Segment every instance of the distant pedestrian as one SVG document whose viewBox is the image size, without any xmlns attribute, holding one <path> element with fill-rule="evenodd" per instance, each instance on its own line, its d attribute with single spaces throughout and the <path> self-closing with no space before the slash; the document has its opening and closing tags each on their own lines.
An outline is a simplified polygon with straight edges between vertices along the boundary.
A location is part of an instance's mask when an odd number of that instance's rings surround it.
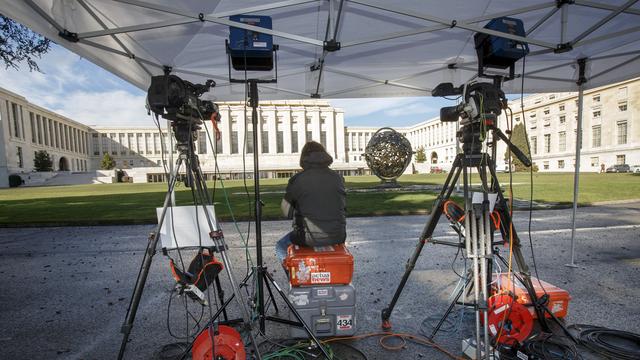
<svg viewBox="0 0 640 360">
<path fill-rule="evenodd" d="M 603 162 L 600 167 L 600 173 L 605 173 L 605 165 Z"/>
</svg>

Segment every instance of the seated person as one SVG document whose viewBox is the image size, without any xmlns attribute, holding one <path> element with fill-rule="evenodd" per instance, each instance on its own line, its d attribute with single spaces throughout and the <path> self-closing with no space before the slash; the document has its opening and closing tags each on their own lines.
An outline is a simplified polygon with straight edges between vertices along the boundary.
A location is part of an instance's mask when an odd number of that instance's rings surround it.
<svg viewBox="0 0 640 360">
<path fill-rule="evenodd" d="M 303 171 L 290 178 L 286 189 L 286 193 L 281 205 L 284 215 L 293 220 L 293 230 L 276 243 L 276 254 L 281 263 L 286 259 L 288 246 L 294 244 L 302 246 L 320 246 L 344 243 L 346 238 L 346 194 L 343 176 L 328 167 L 334 161 L 321 144 L 312 141 L 305 144 L 301 151 L 300 162 Z"/>
</svg>

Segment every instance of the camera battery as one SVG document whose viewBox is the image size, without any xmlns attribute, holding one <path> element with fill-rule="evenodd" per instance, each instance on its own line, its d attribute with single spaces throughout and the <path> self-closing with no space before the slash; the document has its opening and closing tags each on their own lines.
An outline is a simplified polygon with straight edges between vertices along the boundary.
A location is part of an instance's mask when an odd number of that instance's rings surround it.
<svg viewBox="0 0 640 360">
<path fill-rule="evenodd" d="M 346 285 L 312 286 L 308 287 L 291 287 L 288 294 L 289 299 L 302 318 L 317 337 L 347 336 L 355 335 L 356 329 L 356 295 L 355 288 L 350 284 Z M 289 337 L 300 338 L 308 338 L 307 334 L 303 327 L 289 326 Z M 291 312 L 288 318 L 293 321 L 297 320 Z"/>
<path fill-rule="evenodd" d="M 344 244 L 339 244 L 335 245 L 310 247 L 304 247 L 297 245 L 291 245 L 288 249 L 288 254 L 284 261 L 284 265 L 288 269 L 290 278 L 290 284 L 293 286 L 303 286 L 324 285 L 341 284 L 345 285 L 351 283 L 354 265 L 354 259 Z"/>
</svg>

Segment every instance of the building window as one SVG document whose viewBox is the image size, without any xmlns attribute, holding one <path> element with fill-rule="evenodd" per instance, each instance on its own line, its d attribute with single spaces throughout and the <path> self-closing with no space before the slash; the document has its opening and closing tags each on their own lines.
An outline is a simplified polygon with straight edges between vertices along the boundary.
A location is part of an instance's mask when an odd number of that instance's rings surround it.
<svg viewBox="0 0 640 360">
<path fill-rule="evenodd" d="M 32 143 L 36 143 L 36 133 L 34 121 L 34 113 L 32 112 L 29 113 L 31 131 L 32 139 Z"/>
<path fill-rule="evenodd" d="M 58 123 L 54 121 L 53 128 L 54 128 L 55 142 L 55 147 L 59 149 L 60 148 L 59 135 L 58 129 L 59 129 Z"/>
<path fill-rule="evenodd" d="M 305 142 L 309 142 L 312 141 L 312 131 L 307 130 L 306 133 L 306 138 Z"/>
<path fill-rule="evenodd" d="M 591 157 L 590 159 L 590 163 L 591 167 L 598 167 L 599 163 L 599 157 Z"/>
<path fill-rule="evenodd" d="M 231 134 L 231 153 L 234 154 L 238 154 L 238 132 L 236 131 L 232 131 Z"/>
<path fill-rule="evenodd" d="M 596 94 L 595 96 L 594 94 L 592 98 L 593 102 L 600 102 L 601 98 L 600 99 L 600 94 Z"/>
<path fill-rule="evenodd" d="M 621 165 L 626 164 L 626 155 L 616 155 L 616 163 L 617 165 Z"/>
<path fill-rule="evenodd" d="M 37 137 L 37 143 L 41 145 L 42 145 L 42 131 L 41 124 L 42 120 L 39 114 L 38 116 L 37 114 L 36 119 Z"/>
<path fill-rule="evenodd" d="M 202 131 L 199 132 L 198 141 L 198 154 L 207 154 L 207 143 L 206 132 Z"/>
<path fill-rule="evenodd" d="M 269 139 L 268 134 L 269 132 L 265 130 L 264 129 L 261 133 L 261 149 L 262 153 L 269 153 Z"/>
<path fill-rule="evenodd" d="M 137 150 L 139 154 L 144 154 L 144 143 L 143 134 L 141 133 L 137 133 L 136 137 L 137 139 Z M 106 151 L 104 147 L 103 148 L 103 152 L 105 152 Z"/>
<path fill-rule="evenodd" d="M 545 134 L 544 137 L 544 145 L 545 153 L 550 153 L 551 149 L 551 134 Z"/>
<path fill-rule="evenodd" d="M 291 144 L 292 150 L 291 148 L 292 153 L 297 153 L 298 151 L 298 131 L 296 130 L 292 130 L 291 133 Z"/>
<path fill-rule="evenodd" d="M 564 115 L 560 115 L 559 118 L 559 122 L 560 124 L 564 124 L 566 121 L 566 116 Z"/>
<path fill-rule="evenodd" d="M 549 161 L 544 161 L 543 164 L 543 169 L 545 170 L 549 170 Z"/>
<path fill-rule="evenodd" d="M 253 131 L 247 130 L 246 133 L 245 141 L 246 147 L 246 152 L 249 153 L 253 153 L 254 151 L 254 144 Z"/>
<path fill-rule="evenodd" d="M 545 108 L 543 111 L 544 115 L 548 115 L 550 114 L 550 110 L 549 108 Z"/>
<path fill-rule="evenodd" d="M 536 118 L 537 114 L 534 112 L 533 112 L 529 114 L 529 117 L 533 119 L 534 118 Z"/>
<path fill-rule="evenodd" d="M 601 127 L 602 126 L 598 125 L 592 127 L 592 147 L 596 148 L 601 146 Z"/>
<path fill-rule="evenodd" d="M 601 110 L 594 110 L 592 113 L 593 118 L 600 118 L 601 114 Z"/>
<path fill-rule="evenodd" d="M 100 155 L 99 144 L 99 139 L 98 141 L 99 134 L 95 133 L 93 133 L 92 136 L 93 142 L 92 140 L 93 150 L 93 154 L 96 155 Z"/>
<path fill-rule="evenodd" d="M 120 146 L 119 144 L 120 150 L 120 154 L 122 155 L 126 155 L 127 151 L 126 140 L 126 135 L 123 133 L 119 133 L 119 140 Z"/>
<path fill-rule="evenodd" d="M 44 137 L 44 144 L 47 146 L 49 146 L 49 141 L 47 125 L 47 119 L 44 117 L 42 117 L 42 125 Z"/>
<path fill-rule="evenodd" d="M 626 100 L 625 102 L 620 102 L 618 105 L 618 107 L 619 111 L 624 112 L 626 112 L 628 107 Z"/>
<path fill-rule="evenodd" d="M 216 140 L 215 141 L 215 148 L 214 150 L 216 154 L 221 154 L 223 153 L 223 149 L 222 134 L 220 133 L 216 133 L 218 134 L 214 135 Z"/>
<path fill-rule="evenodd" d="M 622 87 L 618 89 L 618 93 L 617 95 L 618 99 L 626 99 L 627 97 L 627 87 Z"/>
<path fill-rule="evenodd" d="M 617 124 L 617 136 L 618 144 L 626 144 L 627 142 L 627 122 L 626 120 L 624 121 L 619 121 Z"/>
<path fill-rule="evenodd" d="M 18 105 L 14 103 L 11 103 L 12 107 L 12 112 L 14 123 L 14 137 L 19 138 L 20 136 L 19 121 L 21 117 L 20 118 L 20 113 Z"/>
<path fill-rule="evenodd" d="M 23 156 L 22 147 L 16 147 L 17 160 L 17 164 L 19 168 L 23 168 Z"/>
<path fill-rule="evenodd" d="M 109 144 L 107 134 L 101 134 L 101 153 L 104 154 L 108 153 Z"/>
<path fill-rule="evenodd" d="M 559 151 L 562 152 L 566 151 L 566 132 L 564 131 L 560 132 L 559 133 Z"/>
<path fill-rule="evenodd" d="M 535 136 L 531 137 L 531 144 L 530 142 L 531 147 L 531 151 L 535 156 L 537 153 L 537 138 L 538 137 Z"/>
<path fill-rule="evenodd" d="M 563 103 L 564 104 L 559 104 L 559 111 L 565 111 L 565 104 Z"/>
<path fill-rule="evenodd" d="M 322 146 L 326 148 L 327 144 L 327 132 L 325 131 L 321 131 L 320 136 L 320 138 Z"/>
<path fill-rule="evenodd" d="M 563 160 L 558 160 L 558 169 L 564 169 L 565 165 L 565 161 Z"/>
<path fill-rule="evenodd" d="M 284 133 L 282 130 L 278 130 L 276 133 L 276 137 L 277 153 L 284 153 Z"/>
<path fill-rule="evenodd" d="M 111 143 L 111 154 L 114 155 L 118 155 L 118 148 L 116 144 L 117 144 L 117 136 L 115 133 L 111 133 L 110 135 Z"/>
</svg>

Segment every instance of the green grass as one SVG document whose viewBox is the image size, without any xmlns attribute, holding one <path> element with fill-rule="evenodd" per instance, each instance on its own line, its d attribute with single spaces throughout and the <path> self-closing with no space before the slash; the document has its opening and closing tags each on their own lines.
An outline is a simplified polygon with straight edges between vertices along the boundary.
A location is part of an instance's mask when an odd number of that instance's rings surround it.
<svg viewBox="0 0 640 360">
<path fill-rule="evenodd" d="M 9 226 L 25 225 L 88 224 L 130 224 L 155 222 L 155 208 L 162 205 L 166 188 L 166 184 L 102 184 L 98 185 L 84 185 L 4 189 L 0 190 L 0 225 Z M 348 216 L 360 216 L 425 213 L 431 208 L 436 194 L 428 191 L 412 192 L 402 191 L 369 193 L 349 192 L 348 197 Z M 600 201 L 634 199 L 640 198 L 640 177 L 629 174 L 582 174 L 580 181 L 580 204 L 585 205 Z M 551 202 L 561 204 L 571 204 L 573 189 L 573 175 L 568 173 L 555 174 L 534 174 L 534 200 L 540 202 Z M 287 179 L 269 179 L 261 181 L 265 219 L 281 219 L 279 205 Z M 250 218 L 251 206 L 248 201 L 252 198 L 252 183 L 248 181 L 249 193 L 247 197 L 242 181 L 224 181 L 232 210 L 238 220 Z M 398 181 L 403 185 L 427 184 L 440 186 L 447 176 L 443 174 L 402 176 Z M 518 173 L 513 176 L 514 197 L 525 199 L 529 198 L 529 173 Z M 374 176 L 346 177 L 347 189 L 370 188 L 380 183 Z M 216 211 L 221 219 L 228 220 L 231 214 L 218 182 L 216 196 Z M 177 205 L 188 205 L 192 199 L 190 189 L 180 186 L 176 192 Z M 507 188 L 509 179 L 508 174 L 499 174 L 502 186 Z"/>
</svg>

